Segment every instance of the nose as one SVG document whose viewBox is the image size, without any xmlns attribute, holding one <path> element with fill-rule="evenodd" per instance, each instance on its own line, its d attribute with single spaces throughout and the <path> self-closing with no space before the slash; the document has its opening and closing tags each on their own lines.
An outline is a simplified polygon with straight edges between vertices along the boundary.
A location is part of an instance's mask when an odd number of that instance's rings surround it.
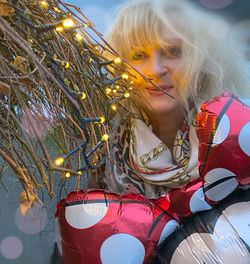
<svg viewBox="0 0 250 264">
<path fill-rule="evenodd" d="M 159 51 L 156 51 L 151 54 L 150 59 L 148 62 L 148 65 L 146 75 L 149 78 L 157 79 L 162 77 L 163 76 L 168 73 L 168 69 L 166 63 L 164 63 L 164 59 Z"/>
</svg>

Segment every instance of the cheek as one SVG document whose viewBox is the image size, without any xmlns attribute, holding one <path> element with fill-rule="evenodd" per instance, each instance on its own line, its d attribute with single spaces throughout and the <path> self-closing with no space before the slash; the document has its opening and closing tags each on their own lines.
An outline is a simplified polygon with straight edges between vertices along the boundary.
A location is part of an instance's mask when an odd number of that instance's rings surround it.
<svg viewBox="0 0 250 264">
<path fill-rule="evenodd" d="M 131 74 L 136 77 L 134 78 L 132 78 L 132 80 L 134 83 L 134 84 L 138 86 L 138 85 L 143 84 L 141 83 L 145 81 L 144 80 L 141 75 L 134 70 L 130 72 L 132 73 Z M 143 74 L 143 72 L 141 70 L 137 69 L 137 70 Z"/>
</svg>

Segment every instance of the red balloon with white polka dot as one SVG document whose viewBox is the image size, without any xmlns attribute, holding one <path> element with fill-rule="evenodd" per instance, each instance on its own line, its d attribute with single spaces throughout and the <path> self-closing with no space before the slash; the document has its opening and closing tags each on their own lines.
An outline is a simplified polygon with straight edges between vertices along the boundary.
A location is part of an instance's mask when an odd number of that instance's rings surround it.
<svg viewBox="0 0 250 264">
<path fill-rule="evenodd" d="M 84 190 L 77 192 L 72 192 L 58 204 L 57 209 L 56 218 L 60 228 L 58 236 L 58 243 L 65 264 L 100 264 L 98 263 L 107 264 L 143 264 L 150 263 L 156 254 L 157 246 L 179 226 L 178 222 L 171 217 L 167 212 L 169 205 L 168 200 L 162 201 L 160 205 L 155 204 L 141 195 L 135 194 L 129 194 L 121 195 L 99 190 Z"/>
<path fill-rule="evenodd" d="M 250 107 L 230 93 L 225 93 L 209 101 L 205 102 L 201 107 L 201 111 L 197 117 L 197 134 L 199 141 L 199 172 L 204 181 L 204 191 L 206 199 L 211 204 L 215 204 L 226 197 L 239 186 L 246 186 L 250 184 Z"/>
</svg>

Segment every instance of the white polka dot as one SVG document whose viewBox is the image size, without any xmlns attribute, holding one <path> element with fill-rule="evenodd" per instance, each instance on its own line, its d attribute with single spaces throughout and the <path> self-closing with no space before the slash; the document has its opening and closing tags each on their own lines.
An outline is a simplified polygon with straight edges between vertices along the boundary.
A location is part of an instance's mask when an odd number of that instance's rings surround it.
<svg viewBox="0 0 250 264">
<path fill-rule="evenodd" d="M 6 237 L 1 243 L 1 247 L 0 245 L 2 255 L 7 258 L 10 259 L 15 259 L 19 257 L 22 253 L 23 251 L 23 247 L 22 242 L 17 238 L 12 236 L 8 236 L 10 237 Z"/>
<path fill-rule="evenodd" d="M 47 214 L 46 209 L 39 204 L 38 203 L 36 207 L 31 207 L 24 216 L 21 212 L 19 207 L 17 209 L 15 217 L 15 221 L 18 228 L 20 230 L 25 233 L 30 234 L 36 234 L 42 231 L 46 225 L 47 223 Z"/>
<path fill-rule="evenodd" d="M 220 121 L 215 133 L 213 140 L 213 146 L 216 145 L 221 144 L 227 137 L 229 133 L 230 129 L 230 121 L 227 115 L 225 114 L 224 114 Z"/>
<path fill-rule="evenodd" d="M 239 137 L 239 144 L 244 153 L 246 153 L 249 157 L 250 155 L 250 122 L 248 122 L 248 123 L 244 125 L 240 132 Z"/>
<path fill-rule="evenodd" d="M 190 200 L 190 205 L 189 203 L 190 209 L 193 214 L 200 211 L 209 210 L 212 208 L 205 200 L 205 198 L 203 188 L 200 188 L 193 194 Z"/>
<path fill-rule="evenodd" d="M 225 209 L 223 213 L 236 231 L 239 235 L 250 248 L 250 201 L 244 201 L 246 202 L 241 202 L 231 205 Z"/>
<path fill-rule="evenodd" d="M 219 201 L 225 198 L 226 197 L 236 189 L 238 185 L 238 183 L 235 178 L 231 178 L 229 179 L 217 184 L 211 188 L 206 191 L 205 192 L 205 196 L 209 199 L 213 201 Z M 205 175 L 205 179 L 204 188 L 206 188 L 218 181 L 228 177 L 234 176 L 235 177 L 234 173 L 226 169 L 222 168 L 217 168 L 210 171 Z"/>
<path fill-rule="evenodd" d="M 70 225 L 75 228 L 80 229 L 88 228 L 95 225 L 96 224 L 103 219 L 103 218 L 106 214 L 108 210 L 109 206 L 104 202 L 105 203 L 99 203 L 81 204 L 69 206 L 66 207 L 65 213 L 65 217 L 69 225 Z"/>
<path fill-rule="evenodd" d="M 220 9 L 224 8 L 229 5 L 234 1 L 232 0 L 200 0 L 200 3 L 206 7 L 213 9 Z"/>
<path fill-rule="evenodd" d="M 127 234 L 116 234 L 106 239 L 102 245 L 100 253 L 102 264 L 142 264 L 144 260 L 145 256 L 145 249 L 142 243 L 136 238 L 131 235 Z"/>
<path fill-rule="evenodd" d="M 158 244 L 158 246 L 170 235 L 180 226 L 178 222 L 175 220 L 170 220 L 165 226 L 160 237 Z"/>
<path fill-rule="evenodd" d="M 239 100 L 243 103 L 248 106 L 250 106 L 250 99 L 243 98 L 239 98 Z"/>
</svg>

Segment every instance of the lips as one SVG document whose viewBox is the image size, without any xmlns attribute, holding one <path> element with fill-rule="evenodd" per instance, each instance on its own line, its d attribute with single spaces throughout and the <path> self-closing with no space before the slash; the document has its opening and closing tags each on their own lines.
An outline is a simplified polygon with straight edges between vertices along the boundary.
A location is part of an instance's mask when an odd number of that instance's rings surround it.
<svg viewBox="0 0 250 264">
<path fill-rule="evenodd" d="M 147 87 L 145 88 L 149 94 L 154 95 L 162 95 L 160 96 L 164 95 L 164 91 L 163 93 L 164 90 L 166 93 L 171 93 L 171 91 L 173 88 L 173 86 L 159 86 L 162 90 L 161 90 L 156 87 Z"/>
</svg>

